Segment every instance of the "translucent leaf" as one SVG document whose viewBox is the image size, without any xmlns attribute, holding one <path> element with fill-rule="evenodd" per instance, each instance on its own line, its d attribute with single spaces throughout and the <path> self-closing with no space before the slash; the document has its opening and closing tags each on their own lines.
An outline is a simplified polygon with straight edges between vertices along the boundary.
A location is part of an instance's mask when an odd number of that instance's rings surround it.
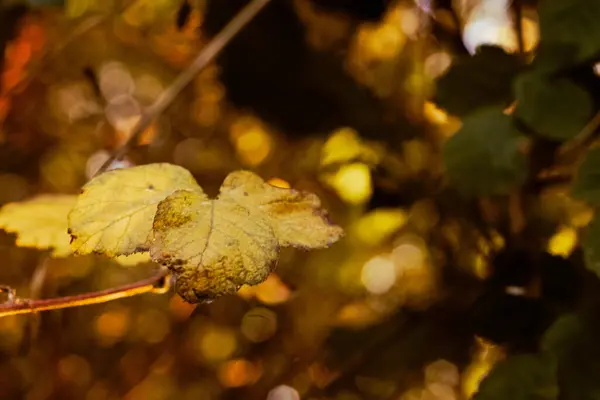
<svg viewBox="0 0 600 400">
<path fill-rule="evenodd" d="M 437 81 L 435 101 L 440 107 L 455 115 L 464 116 L 469 114 L 478 108 L 494 105 L 508 105 L 512 102 L 513 96 L 511 89 L 512 82 L 520 70 L 522 63 L 517 56 L 508 54 L 498 47 L 486 46 L 479 47 L 475 55 L 458 59 L 442 77 Z"/>
<path fill-rule="evenodd" d="M 554 358 L 540 355 L 525 354 L 510 357 L 500 362 L 482 382 L 473 400 L 553 400 L 558 398 L 558 386 L 556 378 L 556 364 Z"/>
<path fill-rule="evenodd" d="M 600 148 L 595 148 L 588 151 L 576 174 L 573 182 L 572 191 L 573 196 L 577 198 L 588 202 L 594 205 L 600 205 Z"/>
<path fill-rule="evenodd" d="M 560 356 L 564 356 L 568 351 L 572 344 L 570 343 L 575 336 L 579 334 L 583 327 L 578 317 L 572 314 L 568 314 L 554 321 L 551 327 L 547 329 L 541 341 L 541 346 L 544 351 L 553 353 Z"/>
<path fill-rule="evenodd" d="M 555 358 L 558 364 L 557 377 L 560 383 L 560 399 L 588 399 L 592 400 L 600 398 L 600 383 L 597 372 L 600 368 L 600 347 L 597 339 L 600 334 L 599 328 L 594 315 L 582 314 L 568 314 L 557 319 L 554 323 L 545 333 L 541 342 L 542 348 L 546 355 Z"/>
<path fill-rule="evenodd" d="M 527 175 L 526 158 L 521 148 L 524 139 L 513 124 L 511 117 L 504 114 L 501 108 L 488 108 L 473 113 L 464 119 L 462 128 L 452 137 L 448 140 L 443 151 L 443 159 L 450 182 L 466 195 L 489 195 L 506 193 L 514 187 L 523 183 Z"/>
<path fill-rule="evenodd" d="M 176 191 L 159 204 L 153 227 L 154 237 L 150 254 L 154 260 L 169 267 L 175 273 L 177 291 L 187 301 L 194 302 L 234 293 L 244 284 L 255 285 L 265 280 L 277 263 L 280 246 L 292 246 L 306 248 L 324 248 L 337 241 L 343 234 L 342 229 L 329 223 L 317 197 L 313 194 L 271 186 L 253 173 L 246 171 L 238 171 L 230 174 L 223 183 L 219 197 L 213 200 L 208 199 L 202 192 L 185 190 Z"/>
<path fill-rule="evenodd" d="M 539 134 L 548 138 L 562 141 L 576 136 L 584 127 L 592 115 L 593 107 L 591 95 L 584 89 L 567 79 L 549 79 L 545 76 L 533 74 L 523 74 L 515 81 L 515 90 L 518 103 L 514 115 Z"/>
<path fill-rule="evenodd" d="M 75 204 L 77 196 L 73 195 L 47 195 L 38 196 L 23 202 L 9 203 L 0 209 L 0 229 L 17 234 L 16 245 L 23 247 L 32 247 L 43 250 L 52 249 L 52 256 L 61 257 L 71 254 L 71 249 L 69 243 L 70 238 L 67 232 L 67 215 Z"/>
<path fill-rule="evenodd" d="M 158 203 L 176 190 L 183 189 L 201 192 L 201 188 L 197 184 L 189 171 L 178 166 L 162 163 L 105 172 L 87 183 L 68 217 L 69 231 L 72 239 L 71 246 L 76 254 L 102 253 L 112 257 L 146 251 L 149 249 L 150 232 Z"/>
</svg>

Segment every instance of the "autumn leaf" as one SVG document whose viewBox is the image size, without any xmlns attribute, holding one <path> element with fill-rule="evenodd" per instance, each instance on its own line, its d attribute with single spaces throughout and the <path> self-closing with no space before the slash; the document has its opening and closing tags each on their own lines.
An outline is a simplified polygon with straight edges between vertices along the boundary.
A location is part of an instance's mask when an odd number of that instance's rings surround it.
<svg viewBox="0 0 600 400">
<path fill-rule="evenodd" d="M 200 190 L 192 175 L 185 168 L 165 163 L 158 163 L 106 172 L 89 181 L 85 186 L 68 218 L 69 224 L 69 232 L 72 238 L 71 247 L 76 254 L 100 253 L 113 257 L 149 250 L 149 239 L 157 204 L 170 194 L 179 189 Z"/>
<path fill-rule="evenodd" d="M 51 249 L 53 257 L 62 257 L 71 254 L 71 249 L 69 243 L 70 238 L 67 232 L 67 215 L 75 204 L 77 196 L 73 195 L 56 195 L 44 194 L 22 202 L 9 203 L 0 210 L 0 227 L 6 231 L 17 234 L 16 245 L 23 247 L 31 247 L 44 250 Z"/>
<path fill-rule="evenodd" d="M 212 200 L 199 191 L 180 190 L 169 196 L 159 204 L 153 226 L 154 238 L 151 249 L 152 259 L 169 267 L 175 274 L 177 292 L 189 302 L 197 302 L 227 294 L 233 294 L 244 284 L 255 285 L 264 281 L 277 264 L 280 247 L 291 246 L 308 249 L 328 247 L 343 235 L 342 229 L 329 223 L 316 195 L 272 186 L 266 183 L 259 176 L 247 171 L 232 172 L 225 180 L 216 199 Z"/>
<path fill-rule="evenodd" d="M 22 202 L 9 203 L 0 210 L 0 229 L 17 234 L 16 246 L 27 247 L 43 250 L 51 249 L 53 258 L 72 256 L 72 250 L 70 244 L 70 237 L 67 231 L 68 215 L 77 201 L 77 195 L 55 194 L 43 194 Z M 129 256 L 120 256 L 113 259 L 119 264 L 129 266 L 151 261 L 149 253 L 145 252 Z"/>
</svg>

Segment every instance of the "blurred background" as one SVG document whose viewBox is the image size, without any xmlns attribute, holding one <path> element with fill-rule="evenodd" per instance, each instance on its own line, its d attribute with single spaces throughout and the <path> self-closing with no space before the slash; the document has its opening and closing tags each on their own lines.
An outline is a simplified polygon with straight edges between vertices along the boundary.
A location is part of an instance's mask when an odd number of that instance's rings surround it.
<svg viewBox="0 0 600 400">
<path fill-rule="evenodd" d="M 440 148 L 462 123 L 436 104 L 435 81 L 459 59 L 472 55 L 481 44 L 497 45 L 508 54 L 534 49 L 539 35 L 535 7 L 523 0 L 516 13 L 509 1 L 357 0 L 273 0 L 176 99 L 170 108 L 145 131 L 119 166 L 169 162 L 188 168 L 209 195 L 214 195 L 227 173 L 240 168 L 253 170 L 274 185 L 317 192 L 334 221 L 346 229 L 346 237 L 329 249 L 309 252 L 285 249 L 276 271 L 264 283 L 208 304 L 190 306 L 174 294 L 147 294 L 105 304 L 0 319 L 0 399 L 149 399 L 271 399 L 364 399 L 447 400 L 472 398 L 480 380 L 508 349 L 524 349 L 548 324 L 541 301 L 507 295 L 494 284 L 491 256 L 506 247 L 504 235 L 487 227 L 473 204 L 445 186 Z M 141 114 L 247 1 L 241 0 L 51 0 L 3 1 L 0 7 L 1 84 L 0 89 L 0 206 L 42 193 L 77 193 L 115 149 L 124 145 Z M 46 298 L 94 291 L 126 284 L 150 276 L 155 266 L 140 257 L 121 264 L 99 256 L 57 257 L 38 250 L 15 247 L 15 236 L 0 231 L 0 283 L 14 287 L 23 298 Z M 578 238 L 575 229 L 588 223 L 592 212 L 558 190 L 546 195 L 544 217 L 560 226 L 548 244 L 549 256 L 570 256 Z"/>
</svg>

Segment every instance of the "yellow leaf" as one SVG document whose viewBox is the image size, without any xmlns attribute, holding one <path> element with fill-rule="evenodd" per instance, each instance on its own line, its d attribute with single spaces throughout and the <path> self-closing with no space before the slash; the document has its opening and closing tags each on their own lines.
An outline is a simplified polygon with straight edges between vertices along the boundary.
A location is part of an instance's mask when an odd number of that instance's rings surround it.
<svg viewBox="0 0 600 400">
<path fill-rule="evenodd" d="M 225 180 L 216 199 L 212 200 L 199 191 L 180 190 L 169 196 L 159 204 L 153 226 L 154 238 L 150 249 L 153 260 L 167 266 L 175 273 L 177 292 L 189 302 L 197 302 L 236 292 L 243 284 L 255 285 L 265 280 L 277 263 L 280 246 L 292 246 L 306 248 L 324 248 L 338 240 L 343 234 L 342 228 L 329 223 L 316 195 L 270 185 L 253 173 L 246 171 L 232 172 Z"/>
<path fill-rule="evenodd" d="M 16 245 L 23 247 L 32 247 L 40 249 L 52 249 L 53 257 L 62 257 L 71 254 L 69 242 L 70 238 L 67 232 L 67 215 L 77 200 L 75 195 L 46 195 L 37 196 L 27 201 L 7 204 L 0 211 L 0 227 L 6 231 L 17 234 Z"/>
<path fill-rule="evenodd" d="M 158 163 L 106 172 L 96 177 L 87 183 L 68 217 L 69 232 L 72 239 L 71 246 L 76 254 L 102 253 L 112 257 L 146 251 L 149 249 L 149 242 L 153 219 L 156 212 L 157 204 L 170 194 L 179 189 L 185 189 L 201 192 L 201 188 L 197 184 L 189 171 L 181 167 L 164 163 Z"/>
</svg>

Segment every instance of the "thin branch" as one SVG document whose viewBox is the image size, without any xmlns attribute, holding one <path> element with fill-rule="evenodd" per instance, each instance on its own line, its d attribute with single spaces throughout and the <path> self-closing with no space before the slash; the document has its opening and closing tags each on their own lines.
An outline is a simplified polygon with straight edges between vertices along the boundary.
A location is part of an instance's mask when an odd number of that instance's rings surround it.
<svg viewBox="0 0 600 400">
<path fill-rule="evenodd" d="M 525 51 L 524 33 L 523 26 L 523 18 L 522 5 L 519 0 L 513 0 L 512 4 L 514 12 L 514 25 L 516 33 L 518 43 L 519 53 L 523 54 Z"/>
<path fill-rule="evenodd" d="M 179 75 L 175 80 L 156 100 L 152 105 L 145 109 L 141 117 L 133 129 L 128 141 L 111 155 L 95 174 L 96 176 L 104 172 L 109 168 L 113 161 L 122 159 L 134 146 L 140 136 L 154 120 L 154 119 L 168 108 L 179 93 L 191 82 L 193 78 L 215 58 L 220 52 L 258 13 L 262 8 L 268 4 L 270 0 L 253 0 L 240 11 L 207 45 L 202 50 L 190 66 Z"/>
<path fill-rule="evenodd" d="M 6 287 L 0 287 L 0 290 L 9 293 L 9 301 L 0 305 L 0 318 L 13 315 L 36 313 L 42 311 L 62 309 L 102 303 L 146 293 L 154 293 L 159 294 L 166 293 L 170 287 L 169 277 L 166 271 L 162 270 L 150 277 L 127 285 L 95 292 L 83 293 L 83 294 L 40 300 L 18 299 L 14 299 L 14 289 Z M 12 293 L 13 298 L 11 302 L 10 294 Z"/>
<path fill-rule="evenodd" d="M 563 157 L 570 153 L 574 152 L 580 147 L 586 144 L 592 139 L 594 134 L 600 126 L 600 110 L 594 116 L 576 136 L 572 139 L 566 142 L 559 147 L 558 153 Z"/>
</svg>

